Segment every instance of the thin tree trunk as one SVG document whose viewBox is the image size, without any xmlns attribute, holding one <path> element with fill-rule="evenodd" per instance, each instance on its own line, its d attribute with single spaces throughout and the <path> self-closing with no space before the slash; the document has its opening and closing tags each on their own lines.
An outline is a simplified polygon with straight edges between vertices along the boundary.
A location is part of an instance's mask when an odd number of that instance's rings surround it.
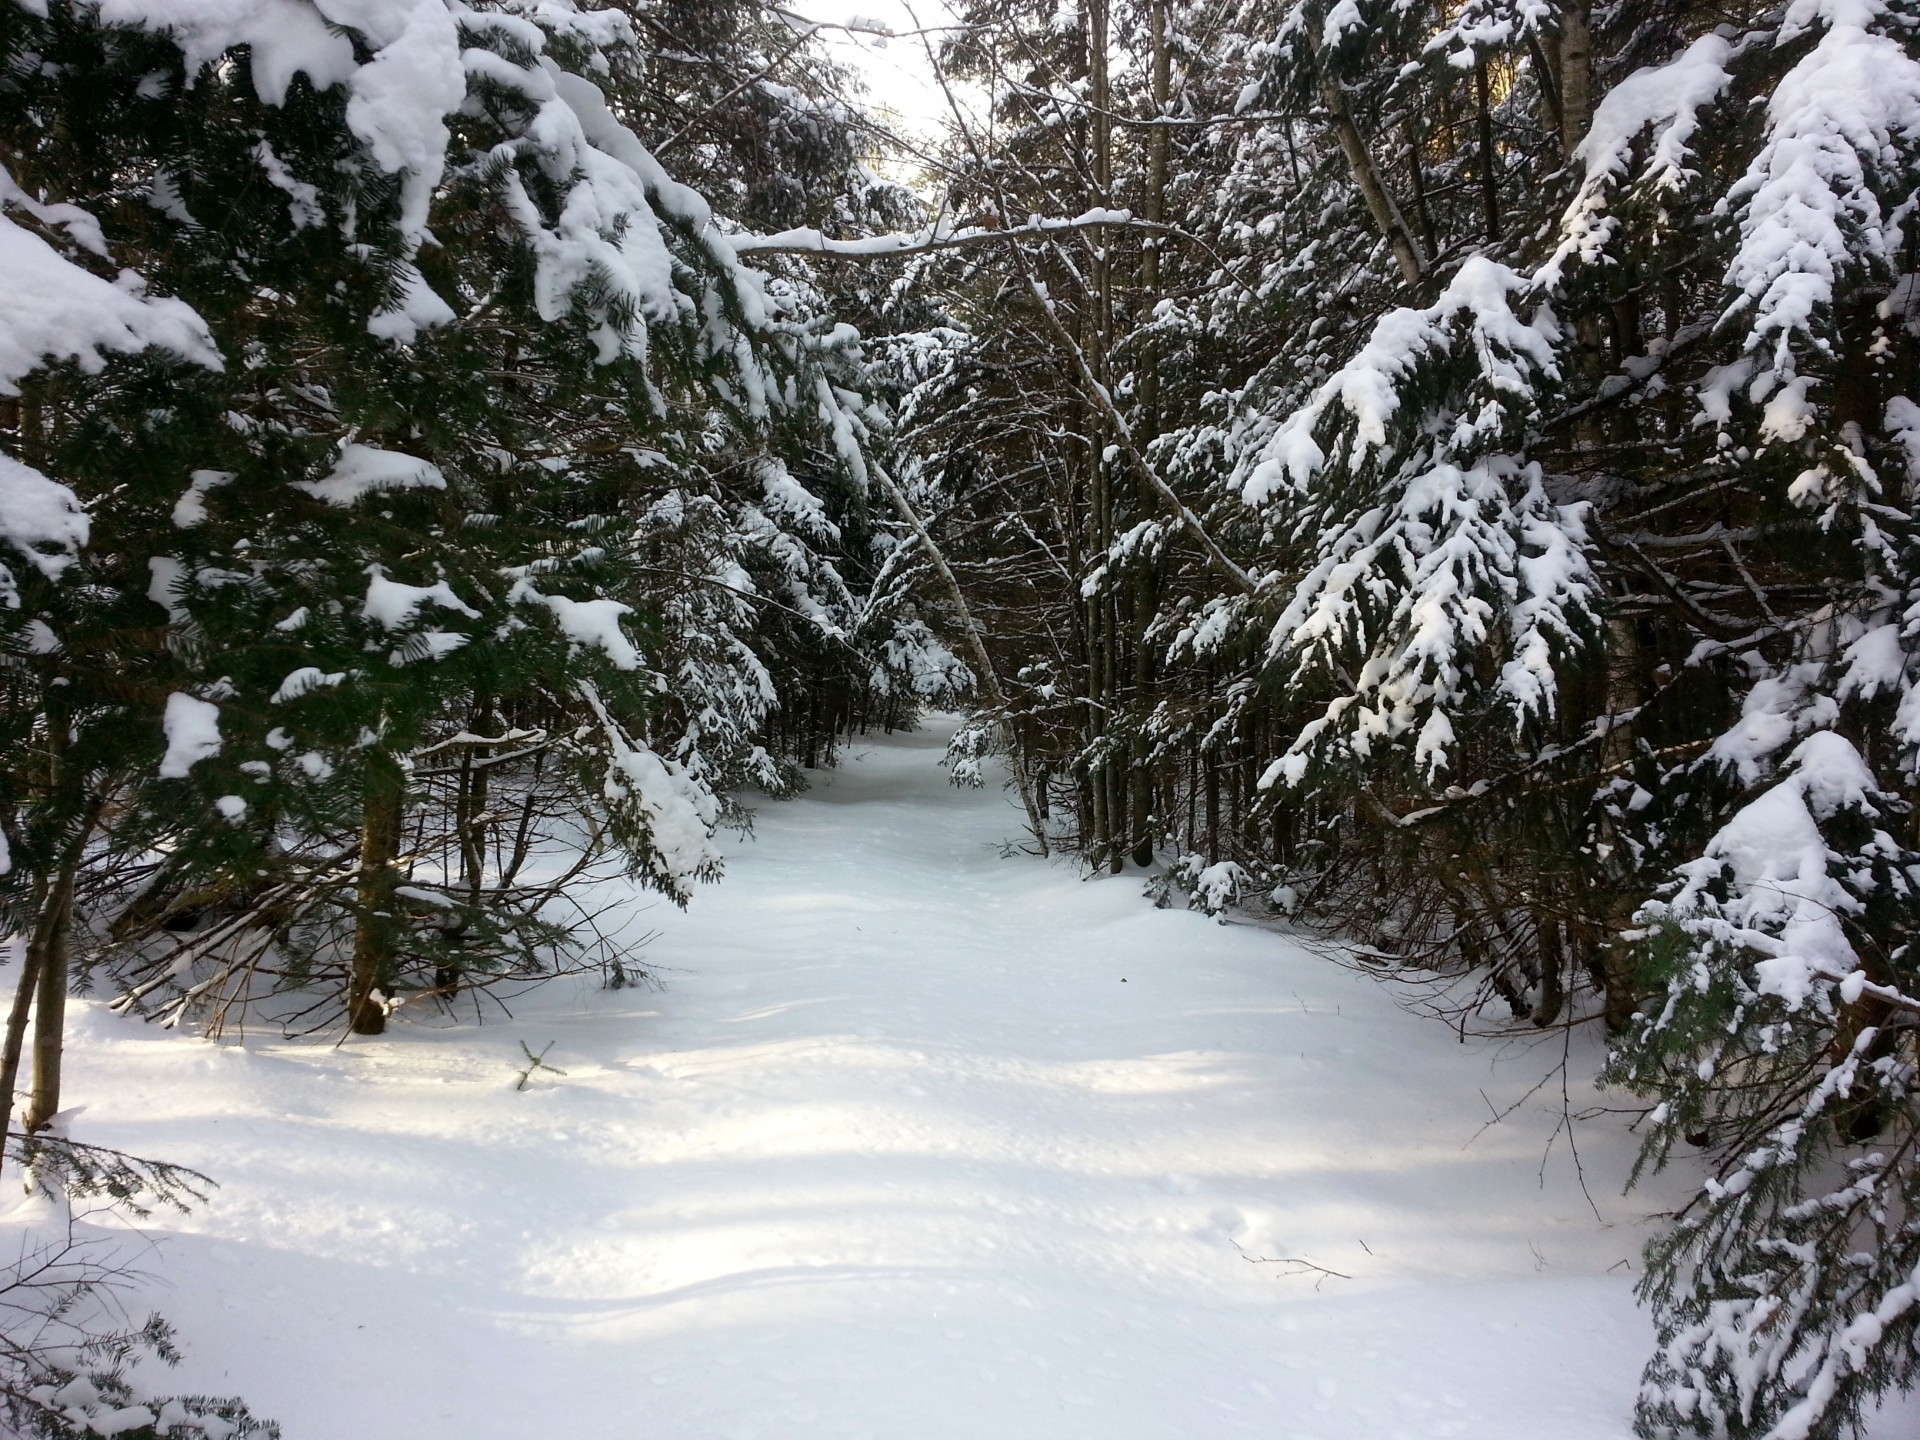
<svg viewBox="0 0 1920 1440">
<path fill-rule="evenodd" d="M 1220 793 L 1218 755 L 1203 755 L 1207 848 L 1204 857 L 1212 864 L 1221 858 L 1220 833 Z"/>
<path fill-rule="evenodd" d="M 1481 161 L 1481 192 L 1485 238 L 1490 245 L 1499 239 L 1501 223 L 1498 187 L 1498 160 L 1493 130 L 1489 78 L 1484 57 L 1477 62 L 1475 76 L 1479 149 Z"/>
<path fill-rule="evenodd" d="M 1106 748 L 1103 743 L 1093 751 L 1098 758 L 1089 774 L 1092 845 L 1086 846 L 1086 857 L 1093 868 L 1105 868 L 1110 855 L 1116 829 L 1111 805 L 1112 791 L 1109 781 L 1110 763 Z"/>
<path fill-rule="evenodd" d="M 1601 918 L 1608 937 L 1595 954 L 1594 965 L 1602 986 L 1604 1023 L 1610 1032 L 1619 1033 L 1630 1023 L 1638 1001 L 1634 987 L 1634 958 L 1630 947 L 1619 937 L 1630 923 L 1636 902 L 1629 891 L 1617 894 Z M 1637 709 L 1643 699 L 1641 650 L 1637 631 L 1632 620 L 1618 617 L 1609 622 L 1606 667 L 1605 713 L 1613 717 Z M 1614 720 L 1601 747 L 1600 764 L 1604 773 L 1628 764 L 1634 749 L 1632 723 Z M 1614 878 L 1624 876 L 1623 846 L 1609 821 L 1602 821 L 1602 834 L 1613 847 L 1615 857 L 1604 863 Z"/>
<path fill-rule="evenodd" d="M 1557 60 L 1543 46 L 1537 31 L 1528 34 L 1528 47 L 1545 117 L 1551 132 L 1556 135 L 1561 134 L 1563 123 L 1557 76 L 1558 68 Z"/>
<path fill-rule="evenodd" d="M 1146 640 L 1156 610 L 1156 576 L 1149 560 L 1140 556 L 1133 594 L 1132 638 L 1134 645 L 1133 683 L 1136 711 L 1144 711 L 1154 690 L 1154 648 Z M 1133 738 L 1131 811 L 1134 863 L 1145 869 L 1154 859 L 1155 775 L 1150 738 L 1141 729 Z M 1150 97 L 1154 120 L 1165 120 L 1171 103 L 1171 53 L 1168 41 L 1168 0 L 1152 0 L 1150 15 Z M 1144 211 L 1147 219 L 1156 224 L 1164 223 L 1169 172 L 1170 130 L 1161 123 L 1149 131 Z M 1144 350 L 1139 395 L 1147 443 L 1158 434 L 1161 422 L 1160 364 L 1156 345 Z M 1156 233 L 1144 240 L 1140 271 L 1145 313 L 1151 314 L 1162 293 L 1161 239 Z M 1151 511 L 1156 499 L 1150 488 L 1140 489 L 1140 507 Z"/>
<path fill-rule="evenodd" d="M 22 1119 L 23 1132 L 40 1131 L 59 1110 L 73 897 L 78 869 L 99 808 L 99 799 L 84 794 L 67 759 L 71 720 L 55 677 L 43 677 L 45 742 L 43 779 L 55 815 L 65 815 L 75 827 L 55 853 L 47 879 L 35 887 L 35 905 L 23 965 L 22 990 L 30 984 L 34 999 L 31 1084 Z M 14 1067 L 5 1096 L 10 1107 L 23 1041 L 12 1038 L 13 1020 L 25 1025 L 24 1008 L 16 996 L 15 1016 L 10 1016 L 9 1042 Z"/>
<path fill-rule="evenodd" d="M 1421 247 L 1383 181 L 1371 153 L 1354 120 L 1342 84 L 1326 65 L 1318 25 L 1308 24 L 1307 36 L 1319 74 L 1319 95 L 1354 180 L 1380 233 L 1388 242 L 1408 286 L 1417 286 L 1425 277 L 1427 261 Z"/>
<path fill-rule="evenodd" d="M 29 1018 L 37 985 L 41 950 L 30 938 L 21 945 L 20 970 L 5 1032 L 4 1047 L 0 1049 L 0 1123 L 0 1167 L 4 1166 L 6 1144 L 9 1137 L 15 1096 Z M 43 878 L 36 881 L 31 913 L 37 918 L 44 910 L 47 886 Z"/>
<path fill-rule="evenodd" d="M 1164 224 L 1169 176 L 1170 126 L 1161 122 L 1148 131 L 1146 184 L 1143 200 L 1143 218 L 1156 225 Z M 1166 121 L 1171 99 L 1171 58 L 1167 32 L 1167 0 L 1153 0 L 1151 11 L 1151 87 L 1152 119 Z M 1143 239 L 1140 273 L 1140 282 L 1149 315 L 1162 293 L 1162 237 L 1156 233 Z M 1159 431 L 1160 381 L 1157 352 L 1149 348 L 1143 364 L 1139 392 L 1150 438 Z"/>
<path fill-rule="evenodd" d="M 462 883 L 470 905 L 478 905 L 485 878 L 488 834 L 487 808 L 490 788 L 490 766 L 476 763 L 475 747 L 467 746 L 464 751 L 456 823 L 461 853 Z M 495 722 L 491 706 L 483 701 L 474 707 L 474 733 L 486 734 Z"/>
<path fill-rule="evenodd" d="M 482 762 L 477 746 L 469 745 L 462 748 L 461 769 L 457 784 L 454 830 L 460 853 L 460 881 L 470 909 L 478 910 L 485 881 L 489 833 L 488 810 L 491 766 Z M 488 735 L 497 723 L 491 700 L 483 695 L 474 699 L 469 728 L 476 735 Z M 434 986 L 444 997 L 456 994 L 463 976 L 458 963 L 443 963 L 435 968 Z"/>
<path fill-rule="evenodd" d="M 1187 760 L 1184 851 L 1191 854 L 1198 849 L 1198 824 L 1197 811 L 1199 792 L 1199 748 L 1197 741 L 1190 744 L 1187 751 Z"/>
<path fill-rule="evenodd" d="M 1535 1002 L 1530 1019 L 1535 1026 L 1546 1029 L 1559 1020 L 1565 1004 L 1564 959 L 1560 923 L 1556 917 L 1535 916 L 1538 981 Z"/>
<path fill-rule="evenodd" d="M 1129 806 L 1130 830 L 1132 837 L 1132 861 L 1144 869 L 1153 863 L 1156 837 L 1154 822 L 1155 771 L 1151 754 L 1151 740 L 1143 733 L 1134 737 L 1131 769 L 1132 789 Z"/>
<path fill-rule="evenodd" d="M 1116 875 L 1123 868 L 1128 847 L 1128 785 L 1132 751 L 1124 724 L 1117 728 L 1113 722 L 1123 712 L 1127 633 L 1120 593 L 1111 572 L 1094 602 L 1099 619 L 1100 698 L 1106 707 L 1100 724 L 1108 739 L 1101 752 L 1105 819 L 1101 858 Z M 1109 64 L 1110 0 L 1088 0 L 1088 67 L 1091 114 L 1090 156 L 1094 206 L 1106 209 L 1113 204 L 1112 96 Z M 1096 232 L 1088 272 L 1088 291 L 1082 315 L 1084 359 L 1101 390 L 1111 391 L 1111 355 L 1114 320 L 1113 270 L 1106 235 Z M 1102 446 L 1089 444 L 1089 457 L 1095 490 L 1093 549 L 1103 557 L 1109 554 L 1120 523 L 1116 512 L 1121 496 Z"/>
<path fill-rule="evenodd" d="M 1153 863 L 1156 834 L 1153 827 L 1155 780 L 1151 738 L 1142 722 L 1136 726 L 1132 744 L 1132 792 L 1130 810 L 1133 862 L 1144 869 Z M 1156 606 L 1154 574 L 1144 559 L 1133 591 L 1134 611 L 1132 622 L 1136 642 L 1132 679 L 1136 712 L 1143 717 L 1150 712 L 1155 678 L 1154 651 L 1145 638 L 1151 626 Z"/>
<path fill-rule="evenodd" d="M 25 968 L 33 971 L 35 996 L 31 1086 L 23 1121 L 23 1131 L 30 1134 L 45 1128 L 60 1108 L 65 1012 L 68 986 L 74 888 L 80 859 L 80 846 L 76 844 L 60 865 L 49 887 L 44 905 L 36 920 Z"/>
<path fill-rule="evenodd" d="M 397 762 L 377 748 L 369 753 L 356 898 L 358 907 L 347 999 L 350 1030 L 357 1035 L 379 1035 L 386 1029 L 387 1006 L 381 1000 L 381 989 L 391 983 L 399 918 L 395 915 L 397 867 L 403 823 L 406 780 Z"/>
<path fill-rule="evenodd" d="M 975 671 L 981 696 L 990 707 L 1004 716 L 1009 704 L 992 660 L 960 586 L 946 558 L 904 492 L 884 469 L 874 465 L 871 470 L 898 515 L 909 526 L 939 578 L 950 604 L 954 607 L 966 656 Z M 1010 767 L 1033 833 L 1043 856 L 1048 853 L 1048 843 L 1012 726 L 1002 721 L 1003 740 L 1010 748 Z"/>
<path fill-rule="evenodd" d="M 1430 211 L 1418 134 L 1410 120 L 1406 126 L 1406 144 L 1409 187 L 1423 245 L 1423 256 L 1437 253 L 1436 228 Z"/>
<path fill-rule="evenodd" d="M 1146 490 L 1159 496 L 1181 528 L 1194 540 L 1219 572 L 1243 594 L 1253 594 L 1258 587 L 1244 569 L 1228 557 L 1194 513 L 1146 459 L 1128 422 L 1115 404 L 1107 387 L 1100 382 L 1081 347 L 1062 323 L 1044 286 L 1030 272 L 1026 278 L 1044 325 L 1059 343 L 1079 376 L 1088 399 L 1099 412 L 1137 478 Z"/>
</svg>

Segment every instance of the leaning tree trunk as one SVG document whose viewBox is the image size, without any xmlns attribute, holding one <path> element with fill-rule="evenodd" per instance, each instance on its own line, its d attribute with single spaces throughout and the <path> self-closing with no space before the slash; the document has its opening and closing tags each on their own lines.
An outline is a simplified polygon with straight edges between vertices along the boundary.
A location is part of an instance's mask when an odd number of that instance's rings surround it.
<svg viewBox="0 0 1920 1440">
<path fill-rule="evenodd" d="M 907 524 L 937 574 L 958 622 L 966 657 L 975 670 L 981 698 L 1004 717 L 1009 704 L 996 670 L 955 574 L 906 494 L 883 468 L 874 465 L 872 471 L 899 517 Z M 1049 848 L 1031 784 L 1012 725 L 1002 720 L 1001 730 L 1009 752 L 1011 770 L 1031 828 L 1044 856 Z"/>
<path fill-rule="evenodd" d="M 32 934 L 21 948 L 21 966 L 0 1052 L 0 1164 L 4 1163 L 5 1146 L 10 1133 L 14 1099 L 30 1016 L 38 981 L 41 947 L 34 944 Z M 35 878 L 29 913 L 35 917 L 35 931 L 44 912 L 51 887 L 43 873 Z"/>
<path fill-rule="evenodd" d="M 1306 33 L 1319 74 L 1319 96 L 1353 179 L 1379 232 L 1387 241 L 1408 286 L 1418 286 L 1425 277 L 1428 264 L 1427 257 L 1382 178 L 1376 161 L 1352 114 L 1342 82 L 1328 65 L 1318 26 L 1309 24 Z"/>
</svg>

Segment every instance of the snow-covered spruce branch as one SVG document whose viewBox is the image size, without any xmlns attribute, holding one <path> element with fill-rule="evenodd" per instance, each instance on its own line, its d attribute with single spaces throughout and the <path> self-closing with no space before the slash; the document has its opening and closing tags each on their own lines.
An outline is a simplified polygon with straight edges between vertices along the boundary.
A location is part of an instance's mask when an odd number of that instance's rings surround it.
<svg viewBox="0 0 1920 1440">
<path fill-rule="evenodd" d="M 843 240 L 830 238 L 817 229 L 801 228 L 765 235 L 744 234 L 725 237 L 735 254 L 742 257 L 773 254 L 815 255 L 843 259 L 882 259 L 918 255 L 977 246 L 1018 242 L 1080 231 L 1120 229 L 1176 237 L 1182 233 L 1174 227 L 1141 219 L 1124 209 L 1093 209 L 1071 218 L 1030 217 L 1026 222 L 1002 227 L 971 226 L 955 229 L 936 226 L 910 234 L 891 234 Z"/>
<path fill-rule="evenodd" d="M 901 28 L 871 18 L 856 16 L 844 22 L 823 21 L 774 4 L 763 4 L 758 7 L 797 30 L 803 29 L 809 34 L 838 32 L 852 36 L 863 36 L 878 40 L 904 39 L 924 36 L 979 32 L 991 29 L 987 24 L 971 24 L 955 21 L 949 23 Z"/>
<path fill-rule="evenodd" d="M 688 120 L 676 131 L 651 147 L 654 158 L 659 159 L 679 145 L 698 127 L 729 103 L 769 78 L 812 40 L 814 31 L 807 30 L 800 33 L 794 41 L 758 71 L 740 80 L 735 86 L 718 97 L 699 113 Z"/>
</svg>

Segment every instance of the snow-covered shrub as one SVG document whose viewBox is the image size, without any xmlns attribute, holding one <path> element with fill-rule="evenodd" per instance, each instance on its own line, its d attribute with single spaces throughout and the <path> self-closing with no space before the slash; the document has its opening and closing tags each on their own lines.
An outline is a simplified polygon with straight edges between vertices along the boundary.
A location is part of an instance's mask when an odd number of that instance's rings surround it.
<svg viewBox="0 0 1920 1440">
<path fill-rule="evenodd" d="M 1683 1143 L 1711 1153 L 1717 1172 L 1652 1252 L 1643 1291 L 1658 1303 L 1660 1347 L 1648 1372 L 1638 1411 L 1643 1432 L 1803 1439 L 1841 1434 L 1879 1392 L 1912 1384 L 1920 1369 L 1920 1115 L 1915 1106 L 1914 1017 L 1920 1013 L 1920 973 L 1908 942 L 1920 917 L 1920 857 L 1895 838 L 1908 819 L 1846 738 L 1825 730 L 1799 742 L 1778 780 L 1745 805 L 1639 917 L 1650 979 L 1664 988 L 1613 1057 L 1612 1078 L 1656 1099 L 1643 1165 L 1664 1166 Z"/>
<path fill-rule="evenodd" d="M 120 1436 L 130 1440 L 276 1440 L 278 1425 L 258 1418 L 240 1398 L 161 1394 L 139 1367 L 147 1360 L 171 1367 L 181 1360 L 173 1328 L 157 1314 L 129 1325 L 123 1305 L 141 1278 L 130 1265 L 125 1240 L 73 1211 L 73 1202 L 96 1200 L 140 1217 L 159 1205 L 184 1213 L 206 1198 L 213 1182 L 194 1171 L 53 1135 L 37 1135 L 7 1145 L 7 1161 L 19 1164 L 36 1185 L 37 1198 L 8 1218 L 9 1253 L 0 1258 L 0 1423 L 8 1434 L 52 1440 L 86 1440 L 98 1436 Z"/>
<path fill-rule="evenodd" d="M 1183 854 L 1148 881 L 1146 893 L 1159 908 L 1166 908 L 1178 894 L 1187 908 L 1198 910 L 1225 923 L 1226 916 L 1235 906 L 1255 893 L 1260 886 L 1246 868 L 1231 860 L 1212 862 L 1198 854 Z"/>
</svg>

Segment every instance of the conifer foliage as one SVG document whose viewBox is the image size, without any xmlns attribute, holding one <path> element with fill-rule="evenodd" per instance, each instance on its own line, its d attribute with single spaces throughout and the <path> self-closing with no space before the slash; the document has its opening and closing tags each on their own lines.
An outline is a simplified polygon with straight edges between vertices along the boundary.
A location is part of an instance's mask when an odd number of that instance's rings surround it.
<svg viewBox="0 0 1920 1440">
<path fill-rule="evenodd" d="M 1652 1103 L 1646 1164 L 1706 1159 L 1715 1176 L 1654 1254 L 1645 1285 L 1662 1337 L 1639 1407 L 1643 1434 L 1836 1437 L 1884 1387 L 1911 1385 L 1920 1308 L 1915 1001 L 1914 536 L 1916 343 L 1913 211 L 1920 189 L 1920 18 L 1906 4 L 1835 0 L 1743 7 L 1088 0 L 1072 7 L 968 6 L 947 62 L 995 105 L 994 145 L 958 135 L 952 210 L 1019 216 L 1115 207 L 1126 223 L 966 260 L 939 366 L 922 377 L 908 413 L 937 477 L 945 531 L 1017 686 L 1009 728 L 1056 815 L 1055 837 L 1108 868 L 1171 859 L 1157 879 L 1208 909 L 1252 901 L 1363 940 L 1387 968 L 1477 977 L 1485 1001 L 1539 1026 L 1597 1021 L 1613 1032 L 1612 1081 Z"/>
<path fill-rule="evenodd" d="M 568 899 L 568 882 L 604 854 L 679 902 L 720 867 L 712 837 L 741 782 L 782 794 L 798 775 L 763 739 L 788 686 L 826 669 L 907 698 L 966 680 L 908 606 L 876 616 L 860 592 L 880 541 L 865 511 L 866 456 L 879 431 L 855 334 L 819 316 L 804 276 L 746 269 L 708 201 L 671 177 L 621 115 L 661 110 L 662 62 L 624 11 L 553 4 L 53 4 L 0 10 L 0 128 L 6 155 L 7 332 L 6 673 L 9 750 L 36 759 L 7 771 L 8 917 L 34 938 L 44 1022 L 73 955 L 104 967 L 129 1009 L 220 1024 L 236 1007 L 292 986 L 368 1034 L 403 1000 L 595 959 Z M 841 138 L 816 170 L 864 186 Z M 709 15 L 720 40 L 746 17 Z M 579 858 L 556 874 L 554 842 Z"/>
<path fill-rule="evenodd" d="M 1638 1403 L 1641 1434 L 1830 1440 L 1920 1363 L 1920 982 L 1910 944 L 1920 917 L 1920 265 L 1920 15 L 1908 0 L 1599 4 L 1586 0 L 961 0 L 934 61 L 963 104 L 916 198 L 875 175 L 864 124 L 794 12 L 750 3 L 506 0 L 0 0 L 0 747 L 0 919 L 26 941 L 0 1091 L 31 1061 L 29 1130 L 58 1108 L 61 1007 L 76 963 L 137 1012 L 219 1028 L 273 998 L 282 1022 L 379 1033 L 396 1007 L 603 959 L 570 895 L 603 860 L 679 901 L 713 875 L 736 786 L 787 794 L 848 723 L 978 691 L 949 763 L 963 780 L 1004 749 L 1037 838 L 1216 912 L 1253 905 L 1359 940 L 1385 969 L 1433 976 L 1504 1023 L 1605 1027 L 1610 1082 L 1647 1103 L 1645 1166 L 1704 1164 L 1712 1176 L 1652 1253 L 1644 1287 L 1661 1337 Z"/>
</svg>

